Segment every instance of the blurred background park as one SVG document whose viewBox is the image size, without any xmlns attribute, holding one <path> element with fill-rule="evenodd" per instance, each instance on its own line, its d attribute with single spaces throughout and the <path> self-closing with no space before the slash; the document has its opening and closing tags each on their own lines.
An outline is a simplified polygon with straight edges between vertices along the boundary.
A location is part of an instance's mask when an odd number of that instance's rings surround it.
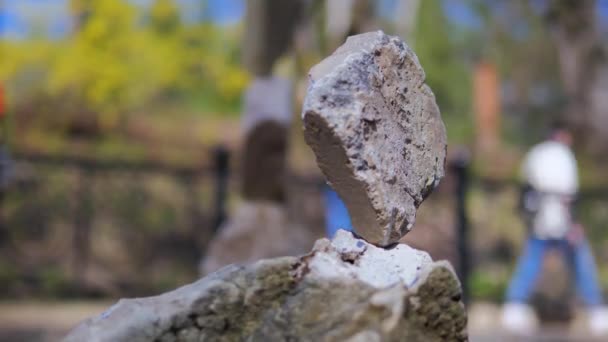
<svg viewBox="0 0 608 342">
<path fill-rule="evenodd" d="M 348 35 L 380 29 L 403 38 L 417 54 L 435 95 L 448 131 L 448 177 L 422 206 L 414 231 L 404 239 L 411 245 L 428 250 L 435 259 L 449 259 L 464 278 L 472 309 L 500 304 L 527 232 L 517 212 L 520 161 L 528 148 L 545 137 L 548 125 L 557 118 L 563 119 L 574 133 L 581 183 L 579 213 L 597 260 L 602 290 L 608 290 L 608 115 L 608 1 L 604 0 L 297 0 L 0 0 L 0 108 L 1 112 L 0 191 L 0 299 L 3 312 L 24 313 L 7 316 L 0 328 L 28 321 L 27 314 L 46 312 L 36 306 L 82 305 L 91 302 L 109 303 L 121 297 L 154 295 L 198 279 L 200 261 L 208 257 L 209 245 L 247 195 L 248 152 L 254 137 L 243 125 L 247 110 L 243 94 L 256 78 L 274 76 L 288 81 L 293 89 L 284 136 L 268 153 L 279 155 L 281 195 L 274 198 L 285 206 L 289 223 L 306 232 L 311 241 L 324 235 L 322 177 L 303 138 L 299 110 L 306 90 L 307 71 L 341 44 Z M 535 303 L 548 322 L 572 321 L 575 300 L 568 271 L 560 258 L 548 258 Z M 263 238 L 277 241 L 285 237 L 271 235 Z"/>
</svg>

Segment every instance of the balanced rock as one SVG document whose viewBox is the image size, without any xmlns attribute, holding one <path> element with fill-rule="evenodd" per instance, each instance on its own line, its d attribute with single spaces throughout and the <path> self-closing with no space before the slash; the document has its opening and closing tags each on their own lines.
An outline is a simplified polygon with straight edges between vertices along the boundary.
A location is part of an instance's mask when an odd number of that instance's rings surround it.
<svg viewBox="0 0 608 342">
<path fill-rule="evenodd" d="M 449 263 L 432 261 L 428 254 L 403 245 L 390 249 L 379 248 L 360 239 L 345 231 L 339 231 L 332 242 L 326 239 L 318 240 L 311 253 L 298 257 L 284 257 L 259 261 L 248 266 L 228 266 L 194 283 L 156 297 L 122 300 L 100 315 L 85 321 L 67 336 L 66 341 L 366 341 L 463 341 L 467 339 L 465 309 L 460 299 L 462 291 Z"/>
<path fill-rule="evenodd" d="M 444 165 L 446 153 L 446 132 L 433 93 L 425 83 L 425 74 L 414 52 L 401 40 L 378 31 L 350 37 L 330 56 L 311 69 L 309 89 L 302 109 L 306 141 L 312 147 L 320 167 L 330 184 L 344 201 L 349 211 L 356 233 L 374 245 L 387 246 L 395 243 L 413 227 L 417 208 L 444 176 Z"/>
</svg>

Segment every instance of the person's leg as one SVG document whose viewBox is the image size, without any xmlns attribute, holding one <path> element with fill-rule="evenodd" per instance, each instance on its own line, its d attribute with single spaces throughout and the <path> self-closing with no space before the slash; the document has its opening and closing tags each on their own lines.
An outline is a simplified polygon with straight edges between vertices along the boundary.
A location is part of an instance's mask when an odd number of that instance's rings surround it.
<svg viewBox="0 0 608 342">
<path fill-rule="evenodd" d="M 352 227 L 349 214 L 347 209 L 343 202 L 335 191 L 328 186 L 326 186 L 324 190 L 325 206 L 325 212 L 326 230 L 328 238 L 333 238 L 338 229 L 342 229 L 351 231 Z"/>
<path fill-rule="evenodd" d="M 506 297 L 507 302 L 516 303 L 525 303 L 529 300 L 535 285 L 538 275 L 541 271 L 544 255 L 548 246 L 548 241 L 530 237 L 527 242 L 523 253 L 520 257 L 516 269 L 508 287 Z"/>
<path fill-rule="evenodd" d="M 531 334 L 536 329 L 538 322 L 534 311 L 527 303 L 532 293 L 539 273 L 541 269 L 545 252 L 549 245 L 548 241 L 538 239 L 530 237 L 521 256 L 507 291 L 505 304 L 502 311 L 501 321 L 503 328 L 514 333 L 524 335 Z"/>
<path fill-rule="evenodd" d="M 608 307 L 603 306 L 602 296 L 597 275 L 597 268 L 589 245 L 586 239 L 583 239 L 574 244 L 567 244 L 567 254 L 575 276 L 576 287 L 579 295 L 588 309 L 588 322 L 591 333 L 597 336 L 608 336 Z"/>
<path fill-rule="evenodd" d="M 574 245 L 570 244 L 567 245 L 567 254 L 575 276 L 576 287 L 579 295 L 587 307 L 593 307 L 602 305 L 602 296 L 597 275 L 597 269 L 591 250 L 587 241 L 584 239 Z"/>
</svg>

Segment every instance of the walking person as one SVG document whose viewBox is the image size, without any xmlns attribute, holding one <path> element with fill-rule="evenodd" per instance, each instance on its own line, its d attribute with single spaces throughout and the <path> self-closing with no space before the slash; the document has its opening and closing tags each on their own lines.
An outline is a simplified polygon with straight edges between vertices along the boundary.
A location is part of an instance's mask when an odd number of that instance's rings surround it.
<svg viewBox="0 0 608 342">
<path fill-rule="evenodd" d="M 577 292 L 588 310 L 589 328 L 594 335 L 602 335 L 608 333 L 608 310 L 603 304 L 597 274 L 597 268 L 581 224 L 577 222 L 573 214 L 573 206 L 579 187 L 576 160 L 571 148 L 572 136 L 565 126 L 557 124 L 553 127 L 547 140 L 533 147 L 525 157 L 522 172 L 525 183 L 520 205 L 530 232 L 506 293 L 506 301 L 502 315 L 502 324 L 506 329 L 521 333 L 529 333 L 534 329 L 535 319 L 533 312 L 528 304 L 542 267 L 544 256 L 551 250 L 557 250 L 565 257 L 574 274 Z"/>
</svg>

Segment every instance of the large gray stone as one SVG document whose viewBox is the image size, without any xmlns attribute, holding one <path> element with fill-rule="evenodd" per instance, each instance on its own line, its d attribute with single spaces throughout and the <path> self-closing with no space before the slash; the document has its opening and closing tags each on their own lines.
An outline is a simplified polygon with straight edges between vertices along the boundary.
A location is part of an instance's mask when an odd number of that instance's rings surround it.
<svg viewBox="0 0 608 342">
<path fill-rule="evenodd" d="M 427 254 L 404 245 L 388 250 L 380 248 L 355 238 L 349 232 L 339 231 L 332 243 L 326 239 L 318 240 L 311 253 L 298 257 L 285 257 L 260 261 L 248 266 L 229 266 L 194 283 L 156 297 L 121 300 L 101 315 L 87 320 L 76 328 L 67 336 L 66 341 L 322 341 L 462 341 L 467 339 L 465 310 L 460 298 L 461 294 L 460 285 L 449 264 L 444 262 L 433 262 Z"/>
<path fill-rule="evenodd" d="M 200 271 L 202 275 L 206 275 L 232 263 L 237 263 L 241 264 L 254 262 L 263 259 L 288 255 L 299 255 L 307 252 L 318 236 L 314 236 L 307 228 L 288 219 L 287 208 L 283 205 L 268 201 L 243 201 L 227 221 L 221 226 L 217 235 L 210 241 L 206 254 L 200 264 Z"/>
<path fill-rule="evenodd" d="M 303 108 L 306 141 L 312 147 L 320 167 L 331 185 L 344 201 L 349 211 L 355 231 L 362 237 L 373 244 L 385 246 L 395 243 L 413 227 L 416 209 L 443 177 L 446 152 L 446 132 L 433 93 L 425 83 L 425 74 L 414 52 L 397 37 L 388 36 L 379 31 L 349 37 L 346 42 L 330 56 L 311 69 L 309 89 Z"/>
</svg>

